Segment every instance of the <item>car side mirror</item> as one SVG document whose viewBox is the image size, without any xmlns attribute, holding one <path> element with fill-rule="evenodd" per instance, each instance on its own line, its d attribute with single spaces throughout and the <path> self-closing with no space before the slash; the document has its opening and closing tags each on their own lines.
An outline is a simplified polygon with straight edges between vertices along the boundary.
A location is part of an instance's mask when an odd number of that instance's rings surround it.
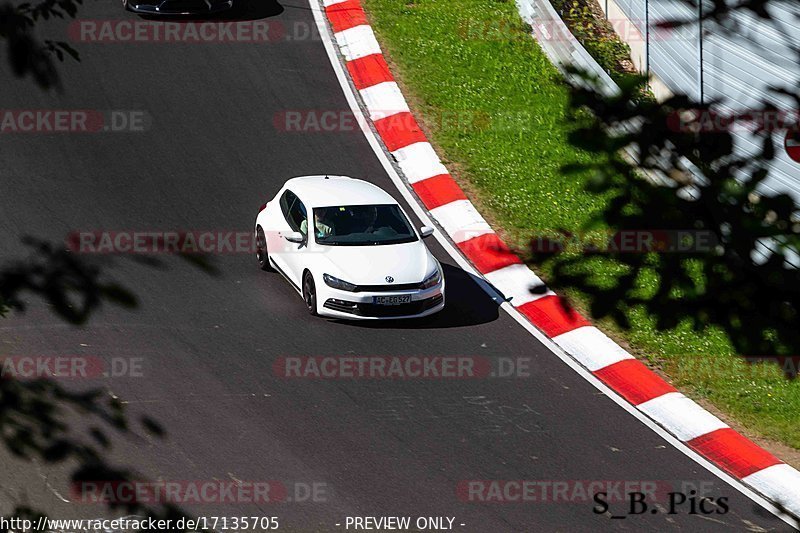
<svg viewBox="0 0 800 533">
<path fill-rule="evenodd" d="M 306 241 L 302 233 L 297 231 L 293 231 L 284 235 L 284 237 L 287 241 L 300 244 Z"/>
<path fill-rule="evenodd" d="M 434 228 L 427 226 L 422 226 L 420 229 L 420 234 L 422 238 L 426 238 L 428 237 L 434 233 Z"/>
</svg>

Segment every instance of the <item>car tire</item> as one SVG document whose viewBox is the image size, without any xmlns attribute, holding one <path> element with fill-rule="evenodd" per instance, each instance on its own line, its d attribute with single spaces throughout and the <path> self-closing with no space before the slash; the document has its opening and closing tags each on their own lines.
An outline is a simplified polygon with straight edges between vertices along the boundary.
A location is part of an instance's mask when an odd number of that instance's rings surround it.
<svg viewBox="0 0 800 533">
<path fill-rule="evenodd" d="M 263 229 L 259 226 L 256 231 L 255 240 L 256 238 L 256 256 L 260 269 L 264 271 L 274 271 L 270 264 L 267 242 Z"/>
<path fill-rule="evenodd" d="M 303 298 L 309 313 L 313 316 L 317 316 L 317 298 L 313 276 L 307 270 L 303 278 Z"/>
</svg>

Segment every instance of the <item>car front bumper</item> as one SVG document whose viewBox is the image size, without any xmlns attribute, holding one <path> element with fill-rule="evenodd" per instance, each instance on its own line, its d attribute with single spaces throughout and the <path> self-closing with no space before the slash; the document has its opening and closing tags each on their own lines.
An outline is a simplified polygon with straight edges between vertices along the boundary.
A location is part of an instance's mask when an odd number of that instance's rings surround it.
<svg viewBox="0 0 800 533">
<path fill-rule="evenodd" d="M 332 288 L 322 283 L 316 282 L 318 307 L 317 311 L 319 315 L 333 318 L 379 320 L 416 318 L 428 316 L 440 311 L 445 307 L 444 288 L 444 279 L 440 284 L 425 290 L 416 289 L 412 290 L 369 292 L 350 292 Z M 373 303 L 373 296 L 402 296 L 410 294 L 411 302 L 397 305 L 381 305 Z"/>
</svg>

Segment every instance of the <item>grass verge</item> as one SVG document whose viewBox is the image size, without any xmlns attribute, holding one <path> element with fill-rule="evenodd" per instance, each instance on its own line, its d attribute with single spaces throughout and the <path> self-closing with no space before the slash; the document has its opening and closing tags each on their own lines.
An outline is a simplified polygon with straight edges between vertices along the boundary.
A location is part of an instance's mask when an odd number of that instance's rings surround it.
<svg viewBox="0 0 800 533">
<path fill-rule="evenodd" d="M 566 139 L 571 129 L 564 118 L 569 93 L 559 74 L 530 36 L 512 1 L 460 0 L 362 0 L 380 41 L 409 102 L 446 164 L 485 216 L 509 243 L 522 249 L 533 233 L 561 228 L 578 232 L 592 215 L 603 207 L 605 199 L 583 191 L 584 176 L 567 176 L 560 171 L 563 164 L 586 161 L 590 155 L 575 150 Z M 787 381 L 776 366 L 748 365 L 736 355 L 722 331 L 711 329 L 698 333 L 686 327 L 659 333 L 651 320 L 638 311 L 631 315 L 632 329 L 624 332 L 605 322 L 598 325 L 692 397 L 720 411 L 731 424 L 760 441 L 790 463 L 800 465 L 800 379 Z M 586 300 L 577 288 L 559 288 L 585 309 Z M 598 261 L 597 276 L 614 266 Z M 538 270 L 547 278 L 547 269 Z"/>
</svg>

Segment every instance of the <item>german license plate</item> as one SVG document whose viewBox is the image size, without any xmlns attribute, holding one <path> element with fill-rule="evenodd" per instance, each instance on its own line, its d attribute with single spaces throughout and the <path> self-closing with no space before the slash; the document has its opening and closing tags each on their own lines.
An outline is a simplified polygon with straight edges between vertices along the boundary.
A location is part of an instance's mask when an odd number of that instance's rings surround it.
<svg viewBox="0 0 800 533">
<path fill-rule="evenodd" d="M 373 296 L 373 304 L 380 305 L 399 305 L 409 303 L 411 302 L 411 295 L 395 295 L 391 296 Z"/>
</svg>

